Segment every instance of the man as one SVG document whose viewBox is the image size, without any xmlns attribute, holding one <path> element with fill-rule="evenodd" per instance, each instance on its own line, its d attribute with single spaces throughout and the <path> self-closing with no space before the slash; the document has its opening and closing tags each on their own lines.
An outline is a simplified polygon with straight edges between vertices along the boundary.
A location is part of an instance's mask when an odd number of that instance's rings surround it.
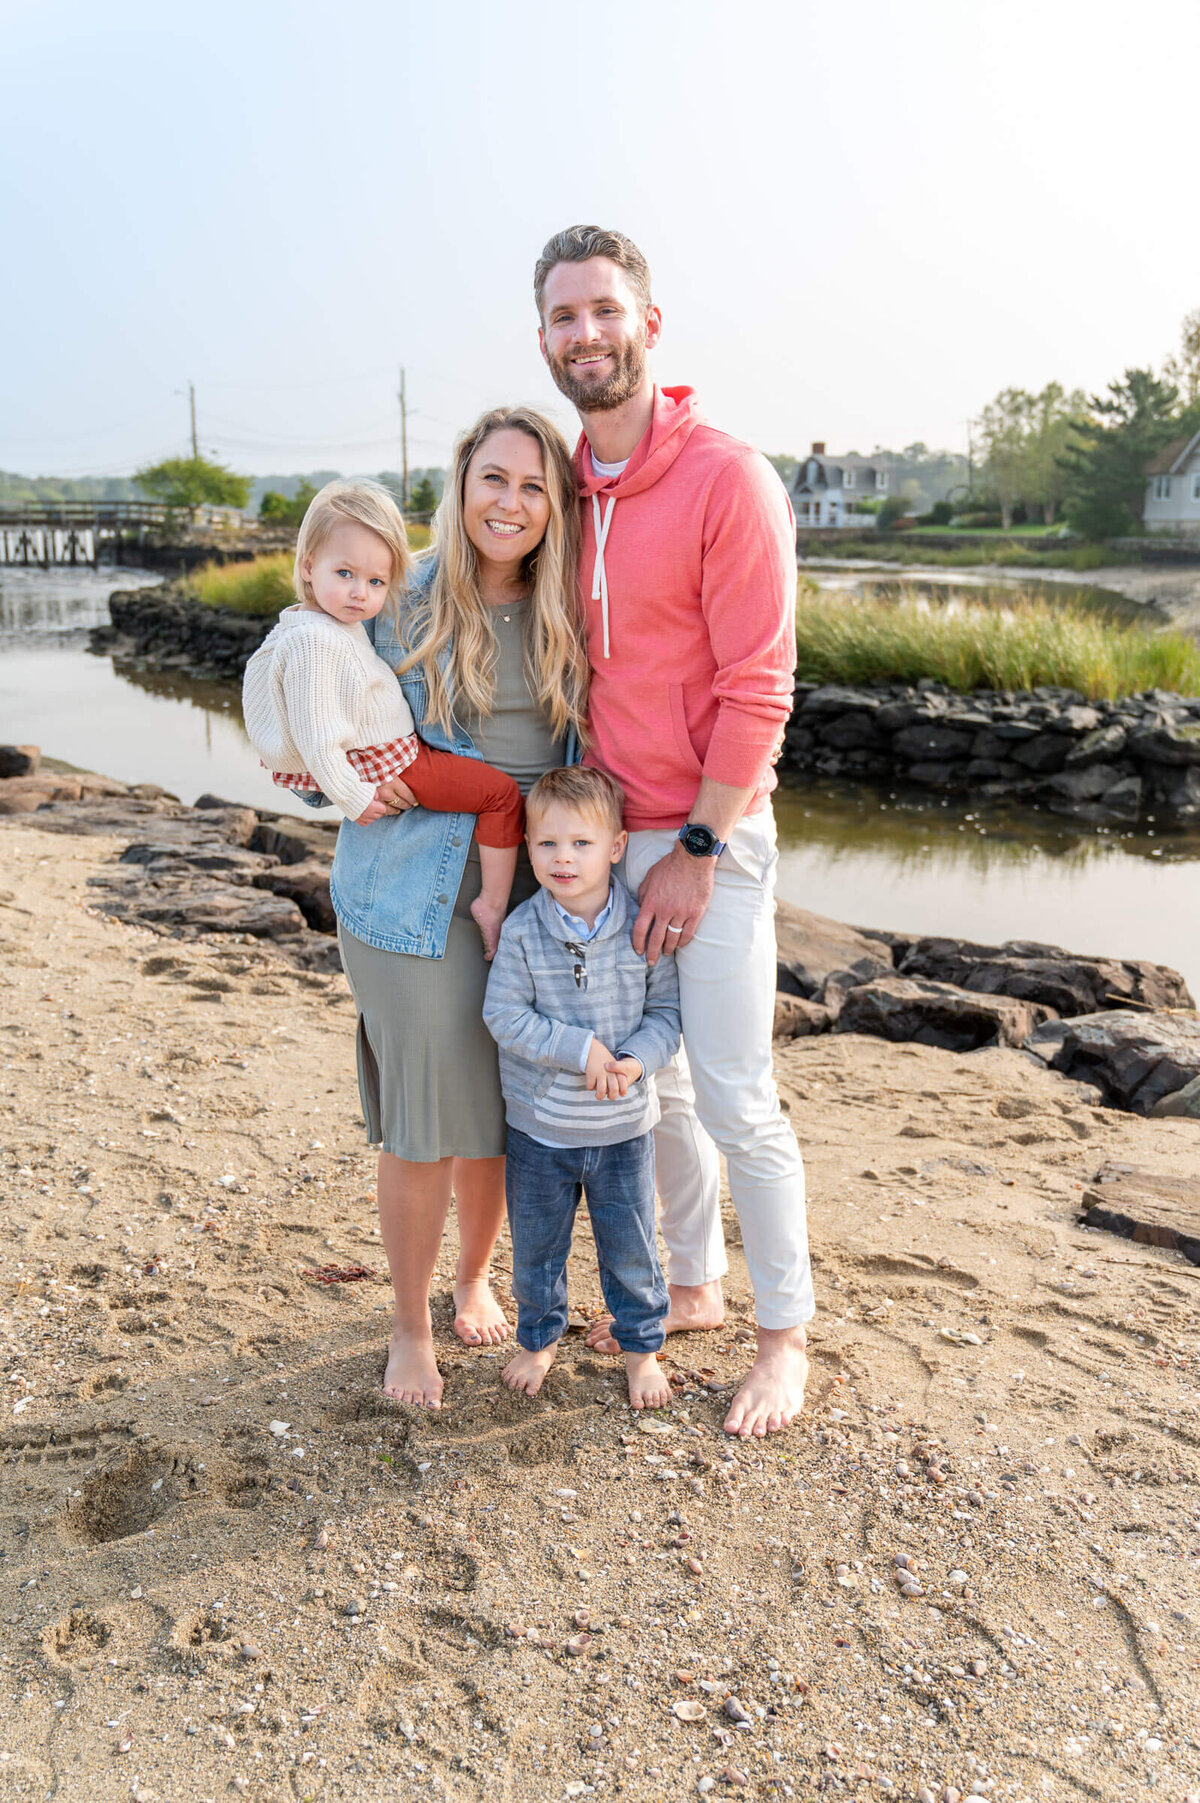
<svg viewBox="0 0 1200 1803">
<path fill-rule="evenodd" d="M 705 423 L 688 388 L 656 389 L 646 363 L 662 332 L 645 258 L 622 233 L 578 225 L 551 238 L 534 270 L 540 347 L 554 381 L 579 411 L 583 432 L 575 455 L 581 494 L 593 741 L 588 757 L 624 787 L 629 843 L 622 874 L 640 902 L 633 942 L 652 964 L 664 950 L 677 958 L 686 1059 L 658 1074 L 662 1119 L 654 1134 L 662 1229 L 670 1254 L 668 1331 L 718 1327 L 723 1319 L 721 1278 L 727 1268 L 720 1220 L 718 1148 L 724 1153 L 755 1297 L 758 1328 L 757 1356 L 726 1417 L 725 1431 L 745 1437 L 779 1430 L 800 1411 L 807 1372 L 804 1324 L 815 1312 L 807 1243 L 803 1168 L 795 1138 L 778 1105 L 771 1050 L 775 987 L 773 761 L 793 699 L 795 567 L 792 515 L 782 486 L 763 456 Z M 593 1330 L 592 1343 L 612 1350 L 605 1327 Z"/>
</svg>

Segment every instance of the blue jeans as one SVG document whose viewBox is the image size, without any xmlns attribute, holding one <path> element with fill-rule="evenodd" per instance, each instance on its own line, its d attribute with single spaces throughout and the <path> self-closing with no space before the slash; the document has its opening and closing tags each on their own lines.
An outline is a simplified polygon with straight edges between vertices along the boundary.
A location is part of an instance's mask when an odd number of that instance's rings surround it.
<svg viewBox="0 0 1200 1803">
<path fill-rule="evenodd" d="M 518 1306 L 517 1341 L 526 1350 L 541 1350 L 561 1339 L 568 1325 L 566 1269 L 576 1211 L 582 1195 L 586 1194 L 604 1298 L 613 1318 L 613 1336 L 623 1351 L 657 1351 L 664 1344 L 663 1322 L 670 1302 L 656 1252 L 653 1133 L 611 1145 L 559 1148 L 544 1146 L 510 1125 L 507 1136 L 506 1181 L 508 1214 L 513 1248 L 513 1287 Z"/>
</svg>

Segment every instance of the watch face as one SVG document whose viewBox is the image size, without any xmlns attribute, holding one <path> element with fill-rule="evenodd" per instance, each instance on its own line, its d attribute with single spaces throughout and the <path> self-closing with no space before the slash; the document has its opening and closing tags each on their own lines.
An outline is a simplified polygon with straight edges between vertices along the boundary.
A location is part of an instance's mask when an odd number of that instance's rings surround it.
<svg viewBox="0 0 1200 1803">
<path fill-rule="evenodd" d="M 693 856 L 711 856 L 716 847 L 718 841 L 712 830 L 702 825 L 688 825 L 679 836 L 686 850 Z"/>
</svg>

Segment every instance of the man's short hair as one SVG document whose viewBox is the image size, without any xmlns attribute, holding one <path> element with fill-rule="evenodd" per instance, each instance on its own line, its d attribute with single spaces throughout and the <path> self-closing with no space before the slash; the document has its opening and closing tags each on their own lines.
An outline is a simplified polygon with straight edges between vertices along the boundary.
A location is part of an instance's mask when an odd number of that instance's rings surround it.
<svg viewBox="0 0 1200 1803">
<path fill-rule="evenodd" d="M 527 830 L 532 834 L 532 821 L 546 812 L 555 803 L 596 819 L 612 829 L 614 834 L 622 830 L 624 794 L 619 784 L 601 770 L 574 765 L 551 769 L 538 779 L 526 798 Z"/>
<path fill-rule="evenodd" d="M 651 306 L 651 277 L 646 259 L 630 238 L 620 232 L 589 225 L 575 225 L 558 233 L 547 242 L 535 266 L 534 287 L 538 316 L 542 320 L 545 284 L 552 269 L 559 263 L 580 263 L 597 258 L 607 258 L 623 271 L 643 310 Z"/>
</svg>

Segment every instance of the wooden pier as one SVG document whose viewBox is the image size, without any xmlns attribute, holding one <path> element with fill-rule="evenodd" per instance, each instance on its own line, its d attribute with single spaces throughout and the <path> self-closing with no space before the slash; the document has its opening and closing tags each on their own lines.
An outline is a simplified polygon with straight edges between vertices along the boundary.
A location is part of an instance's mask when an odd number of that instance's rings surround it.
<svg viewBox="0 0 1200 1803">
<path fill-rule="evenodd" d="M 162 503 L 117 501 L 113 502 L 0 503 L 0 566 L 52 567 L 85 565 L 96 568 L 101 562 L 118 562 L 123 551 L 143 545 L 149 532 L 162 530 L 169 520 L 169 509 Z"/>
</svg>

